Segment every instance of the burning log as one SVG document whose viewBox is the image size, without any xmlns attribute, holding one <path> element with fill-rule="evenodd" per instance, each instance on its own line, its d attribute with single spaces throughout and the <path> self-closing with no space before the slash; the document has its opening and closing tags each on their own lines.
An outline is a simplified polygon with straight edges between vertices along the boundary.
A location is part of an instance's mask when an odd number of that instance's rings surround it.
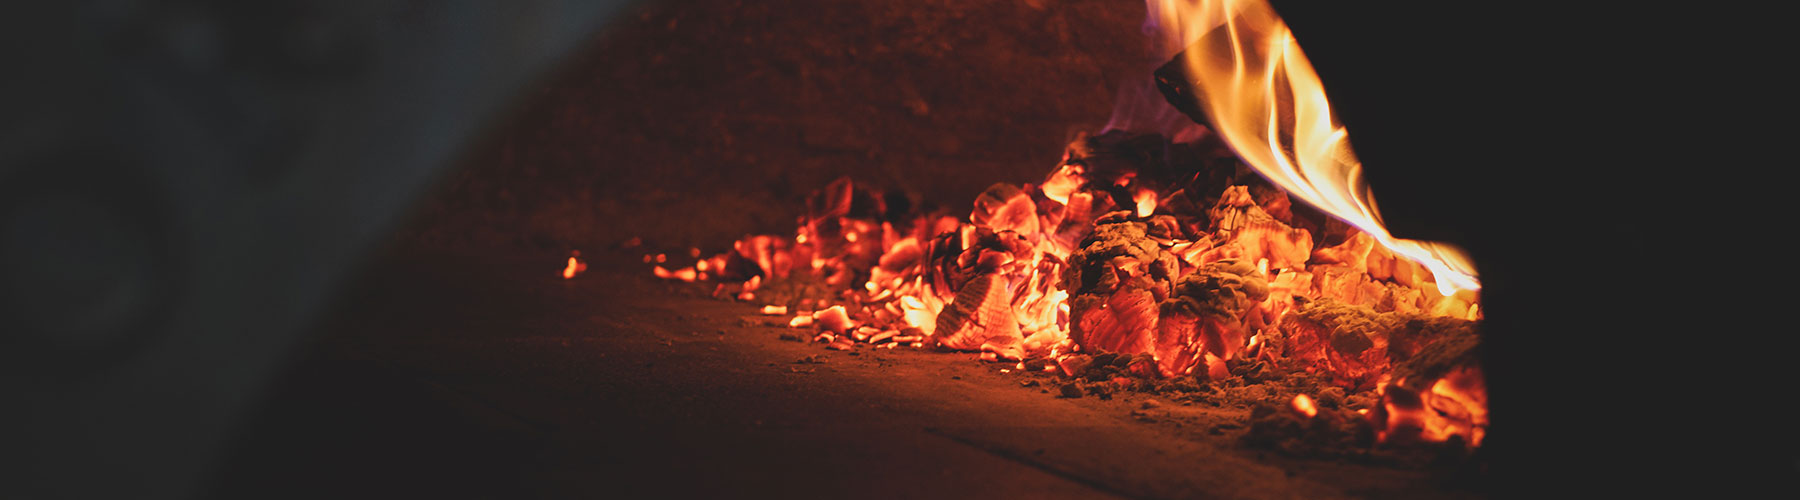
<svg viewBox="0 0 1800 500">
<path fill-rule="evenodd" d="M 1315 277 L 1315 296 L 1331 298 L 1347 304 L 1369 306 L 1380 312 L 1420 313 L 1471 319 L 1479 317 L 1471 309 L 1475 292 L 1463 291 L 1447 296 L 1437 293 L 1437 284 L 1431 280 L 1429 271 L 1416 263 L 1399 258 L 1364 233 L 1352 230 L 1349 237 L 1340 245 L 1318 249 L 1313 255 L 1314 265 L 1308 268 Z"/>
<path fill-rule="evenodd" d="M 898 280 L 903 281 L 910 277 L 908 272 L 919 268 L 925 256 L 925 250 L 920 246 L 918 238 L 910 236 L 895 243 L 879 258 L 877 266 L 871 269 L 871 277 L 869 282 L 880 285 L 891 284 Z"/>
<path fill-rule="evenodd" d="M 972 237 L 973 241 L 952 261 L 935 255 L 933 259 L 940 267 L 939 276 L 949 277 L 945 281 L 955 281 L 955 277 L 970 275 L 975 277 L 954 286 L 960 287 L 936 316 L 931 337 L 937 346 L 960 350 L 979 350 L 1012 360 L 1022 359 L 1030 348 L 1036 350 L 1059 338 L 1039 338 L 1028 347 L 1021 325 L 1031 325 L 1035 331 L 1044 329 L 1042 315 L 1053 314 L 1054 297 L 1048 288 L 1051 284 L 1039 275 L 1053 274 L 1059 267 L 1058 261 L 1046 258 L 1021 235 L 1011 229 L 997 232 L 982 226 L 974 226 L 971 231 L 956 233 L 957 238 Z M 1028 200 L 1014 196 L 1008 205 L 1021 210 L 1029 205 L 1019 205 L 1019 200 Z M 947 242 L 933 250 L 961 247 Z M 1060 331 L 1052 330 L 1050 337 L 1060 337 Z"/>
<path fill-rule="evenodd" d="M 1167 169 L 1163 156 L 1168 141 L 1160 135 L 1132 133 L 1121 130 L 1112 130 L 1100 134 L 1083 136 L 1070 143 L 1064 152 L 1064 164 L 1080 165 L 1085 186 L 1122 186 L 1139 177 L 1166 177 L 1157 175 Z M 1117 191 L 1124 194 L 1124 199 L 1114 199 L 1115 205 L 1123 207 L 1132 206 L 1129 192 Z"/>
<path fill-rule="evenodd" d="M 1236 259 L 1251 263 L 1267 260 L 1268 268 L 1276 269 L 1304 267 L 1312 250 L 1313 240 L 1309 231 L 1290 227 L 1266 211 L 1253 200 L 1246 185 L 1227 187 L 1220 199 L 1208 212 L 1215 238 L 1219 243 L 1190 263 L 1197 266 L 1223 259 Z"/>
<path fill-rule="evenodd" d="M 1431 317 L 1420 313 L 1378 312 L 1370 307 L 1344 303 L 1328 297 L 1302 302 L 1282 319 L 1277 330 L 1281 334 L 1286 357 L 1300 363 L 1310 371 L 1326 373 L 1339 385 L 1353 390 L 1370 388 L 1393 367 L 1393 373 L 1398 376 L 1397 364 L 1410 361 L 1436 344 L 1447 342 L 1467 342 L 1476 336 L 1477 322 L 1453 317 Z"/>
<path fill-rule="evenodd" d="M 1355 390 L 1370 388 L 1390 365 L 1386 350 L 1391 333 L 1401 328 L 1407 318 L 1395 313 L 1379 313 L 1368 307 L 1345 303 L 1329 298 L 1300 302 L 1294 310 L 1285 315 L 1278 326 L 1284 344 L 1286 357 L 1302 364 L 1308 371 L 1324 373 L 1330 376 L 1335 384 Z"/>
<path fill-rule="evenodd" d="M 1244 326 L 1250 310 L 1269 296 L 1269 288 L 1261 269 L 1233 258 L 1210 263 L 1171 286 L 1170 281 L 1177 267 L 1169 262 L 1174 256 L 1157 243 L 1158 235 L 1175 235 L 1178 230 L 1164 217 L 1156 224 L 1133 221 L 1127 216 L 1108 215 L 1070 258 L 1071 264 L 1064 276 L 1064 287 L 1075 291 L 1072 300 L 1071 340 L 1085 349 L 1105 352 L 1156 353 L 1164 376 L 1184 375 L 1207 359 L 1205 353 L 1218 360 L 1231 359 L 1249 338 Z M 1236 230 L 1254 218 L 1258 223 L 1281 224 L 1251 205 L 1221 204 L 1227 227 Z M 1304 261 L 1305 251 L 1283 250 L 1282 258 Z M 1310 237 L 1301 229 L 1292 243 L 1310 245 Z M 1269 233 L 1235 232 L 1238 237 L 1262 237 Z M 1240 189 L 1237 194 L 1247 203 L 1247 192 Z"/>
<path fill-rule="evenodd" d="M 926 283 L 938 300 L 946 300 L 955 294 L 971 276 L 959 263 L 959 259 L 964 253 L 966 233 L 972 233 L 975 228 L 968 225 L 969 231 L 954 231 L 941 233 L 932 239 L 925 253 L 924 272 Z"/>
<path fill-rule="evenodd" d="M 1154 347 L 1154 330 L 1158 317 L 1156 296 L 1162 293 L 1161 287 L 1141 275 L 1130 279 L 1109 295 L 1079 296 L 1072 300 L 1071 339 L 1085 351 L 1138 353 L 1151 352 Z"/>
<path fill-rule="evenodd" d="M 1174 376 L 1188 373 L 1205 360 L 1204 353 L 1222 360 L 1232 359 L 1246 343 L 1249 336 L 1244 326 L 1248 313 L 1269 295 L 1269 286 L 1255 267 L 1235 260 L 1224 260 L 1207 265 L 1180 279 L 1171 298 L 1159 304 L 1159 321 L 1156 333 L 1155 353 L 1164 376 Z"/>
<path fill-rule="evenodd" d="M 1109 197 L 1096 198 L 1093 192 L 1083 191 L 1070 194 L 1059 215 L 1059 221 L 1048 239 L 1059 249 L 1066 253 L 1077 247 L 1078 243 L 1090 233 L 1094 227 L 1092 222 L 1098 215 L 1113 208 Z"/>
<path fill-rule="evenodd" d="M 826 331 L 839 335 L 844 335 L 856 326 L 849 316 L 844 306 L 838 305 L 818 311 L 812 314 L 813 324 Z"/>
<path fill-rule="evenodd" d="M 1417 355 L 1395 366 L 1392 375 L 1394 382 L 1381 386 L 1382 403 L 1369 417 L 1381 427 L 1380 435 L 1383 441 L 1398 442 L 1417 440 L 1438 442 L 1459 439 L 1470 449 L 1479 445 L 1485 434 L 1488 422 L 1484 379 L 1479 364 L 1479 340 L 1470 329 L 1458 328 L 1445 331 L 1446 336 L 1421 348 Z"/>
<path fill-rule="evenodd" d="M 1181 139 L 1173 142 L 1161 135 L 1134 133 L 1115 129 L 1096 135 L 1084 135 L 1071 142 L 1065 150 L 1063 163 L 1044 180 L 1042 190 L 1046 199 L 1064 205 L 1061 216 L 1048 219 L 1056 225 L 1051 239 L 1064 249 L 1073 250 L 1097 215 L 1115 210 L 1129 210 L 1139 217 L 1165 213 L 1164 206 L 1176 209 L 1173 213 L 1184 220 L 1201 212 L 1184 210 L 1194 204 L 1188 189 L 1198 188 L 1209 194 L 1229 182 L 1216 182 L 1220 177 L 1212 172 L 1235 161 L 1217 161 L 1231 156 L 1230 150 L 1211 136 L 1178 135 Z"/>
<path fill-rule="evenodd" d="M 1116 211 L 1103 219 L 1070 257 L 1070 264 L 1063 273 L 1061 286 L 1071 294 L 1070 339 L 1084 350 L 1107 352 L 1146 353 L 1151 352 L 1157 313 L 1155 305 L 1168 296 L 1178 265 L 1173 255 L 1163 250 L 1147 233 L 1148 226 Z"/>
<path fill-rule="evenodd" d="M 1376 246 L 1376 242 L 1364 232 L 1351 230 L 1350 236 L 1343 242 L 1334 246 L 1321 248 L 1313 252 L 1311 263 L 1315 265 L 1339 265 L 1358 273 L 1367 272 L 1371 261 L 1371 254 Z"/>
<path fill-rule="evenodd" d="M 1395 363 L 1408 362 L 1425 353 L 1427 347 L 1440 343 L 1450 342 L 1448 345 L 1469 344 L 1465 349 L 1472 349 L 1478 334 L 1478 322 L 1459 318 L 1438 316 L 1421 318 L 1413 314 L 1411 319 L 1389 334 L 1388 343 L 1389 356 Z M 1423 366 L 1405 368 L 1410 371 L 1425 371 L 1428 367 Z M 1473 358 L 1457 358 L 1458 362 L 1473 361 Z M 1401 366 L 1396 366 L 1396 375 L 1400 375 Z M 1427 373 L 1427 375 L 1442 375 L 1438 373 Z"/>
<path fill-rule="evenodd" d="M 1037 234 L 1039 230 L 1036 204 L 1027 193 L 1014 185 L 1005 183 L 995 184 L 979 195 L 974 203 L 974 208 L 970 215 L 970 221 L 975 224 L 996 231 L 1012 231 L 1028 238 Z"/>
<path fill-rule="evenodd" d="M 1017 319 L 1011 307 L 1011 295 L 1004 278 L 997 273 L 988 273 L 971 280 L 937 317 L 936 329 L 932 335 L 938 345 L 953 349 L 991 352 L 1008 359 L 1023 359 L 1023 337 L 1019 332 Z"/>
<path fill-rule="evenodd" d="M 856 343 L 979 351 L 981 360 L 1017 360 L 1020 371 L 1057 370 L 1086 381 L 1071 387 L 1104 398 L 1119 388 L 1145 386 L 1148 379 L 1182 377 L 1187 384 L 1236 376 L 1264 400 L 1263 383 L 1289 376 L 1295 364 L 1363 394 L 1319 391 L 1317 400 L 1296 396 L 1282 415 L 1306 430 L 1372 424 L 1343 407 L 1379 412 L 1388 434 L 1433 439 L 1462 434 L 1475 441 L 1486 422 L 1477 366 L 1453 363 L 1445 370 L 1421 360 L 1445 359 L 1448 340 L 1474 336 L 1474 275 L 1441 274 L 1462 280 L 1434 295 L 1434 272 L 1456 271 L 1456 261 L 1415 264 L 1416 253 L 1360 218 L 1335 230 L 1325 217 L 1317 189 L 1295 190 L 1309 205 L 1295 207 L 1285 189 L 1294 179 L 1254 178 L 1216 133 L 1200 134 L 1208 143 L 1173 144 L 1161 136 L 1114 131 L 1075 140 L 1041 186 L 998 183 L 978 195 L 966 219 L 934 214 L 891 213 L 883 194 L 841 178 L 809 198 L 801 226 L 792 238 L 761 236 L 744 239 L 730 252 L 675 271 L 657 265 L 656 274 L 673 280 L 739 280 L 738 296 L 795 306 L 790 326 L 806 329 L 830 349 L 854 351 Z M 1341 245 L 1315 249 L 1315 236 L 1345 239 Z M 1280 148 L 1261 148 L 1256 156 L 1297 154 Z M 1345 176 L 1318 175 L 1300 180 L 1328 182 Z M 1403 378 L 1395 365 L 1415 366 Z M 1257 163 L 1258 174 L 1276 175 Z M 1382 389 L 1381 402 L 1367 389 Z"/>
</svg>

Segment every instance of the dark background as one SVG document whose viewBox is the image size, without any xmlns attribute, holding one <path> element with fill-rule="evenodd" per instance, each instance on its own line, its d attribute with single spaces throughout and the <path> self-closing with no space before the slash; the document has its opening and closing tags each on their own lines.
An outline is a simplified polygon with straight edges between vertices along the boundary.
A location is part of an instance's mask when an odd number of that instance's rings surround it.
<svg viewBox="0 0 1800 500">
<path fill-rule="evenodd" d="M 1074 133 L 1098 131 L 1109 119 L 1118 87 L 1159 65 L 1141 28 L 1145 6 L 1132 1 L 992 1 L 754 2 L 708 0 L 649 4 L 624 13 L 618 23 L 568 60 L 545 83 L 524 89 L 520 109 L 493 133 L 470 145 L 469 154 L 422 206 L 408 235 L 433 245 L 496 244 L 548 248 L 603 248 L 637 235 L 650 244 L 682 251 L 693 245 L 714 253 L 747 233 L 791 233 L 807 195 L 842 175 L 909 193 L 913 200 L 963 209 L 978 193 L 995 182 L 1039 182 L 1053 169 Z"/>
<path fill-rule="evenodd" d="M 1395 235 L 1455 242 L 1471 251 L 1483 280 L 1483 351 L 1494 427 L 1486 447 L 1509 494 L 1533 496 L 1546 484 L 1575 484 L 1579 491 L 1787 495 L 1799 466 L 1792 425 L 1753 409 L 1754 402 L 1794 380 L 1783 359 L 1795 343 L 1771 330 L 1769 279 L 1786 271 L 1752 272 L 1749 255 L 1775 251 L 1761 235 L 1786 224 L 1766 218 L 1786 187 L 1754 180 L 1780 157 L 1763 147 L 1766 119 L 1779 92 L 1755 68 L 1765 41 L 1751 11 L 1641 7 L 1469 5 L 1280 1 L 1275 3 L 1316 66 L 1337 113 L 1351 132 L 1382 213 Z"/>
</svg>

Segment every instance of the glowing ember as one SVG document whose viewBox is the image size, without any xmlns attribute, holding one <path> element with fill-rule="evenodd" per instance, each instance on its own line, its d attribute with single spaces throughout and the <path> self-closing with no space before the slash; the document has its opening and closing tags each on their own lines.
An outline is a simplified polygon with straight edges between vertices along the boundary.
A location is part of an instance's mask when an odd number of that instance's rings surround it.
<svg viewBox="0 0 1800 500">
<path fill-rule="evenodd" d="M 1074 140 L 1041 184 L 996 183 L 976 197 L 965 217 L 960 210 L 919 213 L 890 210 L 884 192 L 840 178 L 811 195 L 794 234 L 746 236 L 727 252 L 707 258 L 690 248 L 695 264 L 670 271 L 665 254 L 644 257 L 658 278 L 717 282 L 714 295 L 797 305 L 788 326 L 809 329 L 830 350 L 855 350 L 856 344 L 903 345 L 977 353 L 978 360 L 1006 363 L 1004 373 L 1050 371 L 1091 381 L 1169 379 L 1204 382 L 1292 375 L 1333 384 L 1321 422 L 1337 421 L 1347 392 L 1372 409 L 1358 411 L 1384 441 L 1461 439 L 1479 445 L 1487 425 L 1485 390 L 1474 352 L 1480 286 L 1468 257 L 1451 246 L 1393 238 L 1383 227 L 1343 128 L 1334 122 L 1320 82 L 1284 25 L 1262 0 L 1152 0 L 1149 11 L 1192 81 L 1212 132 L 1184 130 L 1163 135 L 1112 130 Z M 1290 400 L 1290 410 L 1309 419 L 1322 415 L 1312 396 L 1301 394 Z M 1239 177 L 1234 153 L 1264 178 Z M 767 305 L 762 314 L 789 315 L 788 306 Z M 1328 215 L 1350 226 L 1321 223 Z"/>
<path fill-rule="evenodd" d="M 1308 418 L 1316 417 L 1318 413 L 1318 409 L 1312 399 L 1308 396 L 1304 394 L 1297 394 L 1291 402 L 1290 408 Z"/>
<path fill-rule="evenodd" d="M 580 251 L 572 251 L 571 257 L 568 258 L 567 264 L 562 273 L 563 279 L 571 279 L 580 273 L 586 270 L 586 263 L 579 260 Z"/>
<path fill-rule="evenodd" d="M 821 310 L 812 314 L 813 323 L 823 330 L 838 334 L 844 334 L 855 326 L 849 317 L 844 307 L 840 305 Z"/>
<path fill-rule="evenodd" d="M 675 279 L 691 282 L 695 281 L 700 277 L 695 269 L 691 267 L 686 267 L 672 271 L 659 265 L 653 268 L 653 272 L 658 278 Z"/>
<path fill-rule="evenodd" d="M 1419 391 L 1409 388 L 1406 378 L 1395 384 L 1382 386 L 1383 405 L 1377 415 L 1384 427 L 1380 432 L 1383 440 L 1408 440 L 1445 441 L 1458 436 L 1470 449 L 1479 446 L 1485 434 L 1488 423 L 1485 388 L 1480 369 L 1465 366 L 1433 382 L 1428 390 Z"/>
</svg>

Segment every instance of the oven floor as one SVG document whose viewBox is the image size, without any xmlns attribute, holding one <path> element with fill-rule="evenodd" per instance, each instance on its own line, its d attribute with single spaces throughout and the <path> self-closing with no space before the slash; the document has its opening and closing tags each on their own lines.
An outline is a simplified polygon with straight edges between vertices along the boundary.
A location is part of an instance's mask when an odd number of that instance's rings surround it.
<svg viewBox="0 0 1800 500">
<path fill-rule="evenodd" d="M 1389 463 L 1350 463 L 1287 457 L 1240 445 L 1244 409 L 1185 406 L 1144 394 L 1123 394 L 1110 400 L 1057 398 L 1054 376 L 1000 372 L 1012 365 L 978 362 L 974 354 L 860 347 L 854 356 L 812 343 L 777 340 L 786 328 L 763 326 L 754 306 L 707 298 L 706 286 L 655 279 L 637 253 L 590 254 L 588 273 L 562 281 L 560 255 L 435 255 L 389 252 L 370 260 L 246 418 L 211 490 L 215 498 L 319 497 L 948 497 L 1041 498 L 1088 497 L 1212 498 L 1471 497 L 1480 493 L 1438 471 Z"/>
</svg>

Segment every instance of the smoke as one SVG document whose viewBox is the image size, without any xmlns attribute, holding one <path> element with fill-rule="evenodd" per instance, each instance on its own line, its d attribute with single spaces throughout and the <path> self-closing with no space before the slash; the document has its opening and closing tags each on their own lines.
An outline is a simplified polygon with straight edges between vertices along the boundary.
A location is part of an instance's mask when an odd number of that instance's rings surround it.
<svg viewBox="0 0 1800 500">
<path fill-rule="evenodd" d="M 1127 132 L 1160 134 L 1176 143 L 1191 142 L 1204 136 L 1208 131 L 1169 104 L 1157 88 L 1151 75 L 1157 67 L 1170 60 L 1205 33 L 1222 24 L 1231 2 L 1214 0 L 1146 0 L 1146 18 L 1142 27 L 1152 59 L 1138 75 L 1123 82 L 1118 86 L 1113 112 L 1102 132 L 1117 130 Z"/>
<path fill-rule="evenodd" d="M 1173 107 L 1156 88 L 1151 73 L 1155 68 L 1151 67 L 1142 72 L 1142 78 L 1134 78 L 1121 83 L 1114 101 L 1115 105 L 1110 118 L 1102 133 L 1115 130 L 1137 133 L 1157 133 L 1169 138 L 1176 143 L 1192 142 L 1207 134 L 1208 130 Z"/>
</svg>

